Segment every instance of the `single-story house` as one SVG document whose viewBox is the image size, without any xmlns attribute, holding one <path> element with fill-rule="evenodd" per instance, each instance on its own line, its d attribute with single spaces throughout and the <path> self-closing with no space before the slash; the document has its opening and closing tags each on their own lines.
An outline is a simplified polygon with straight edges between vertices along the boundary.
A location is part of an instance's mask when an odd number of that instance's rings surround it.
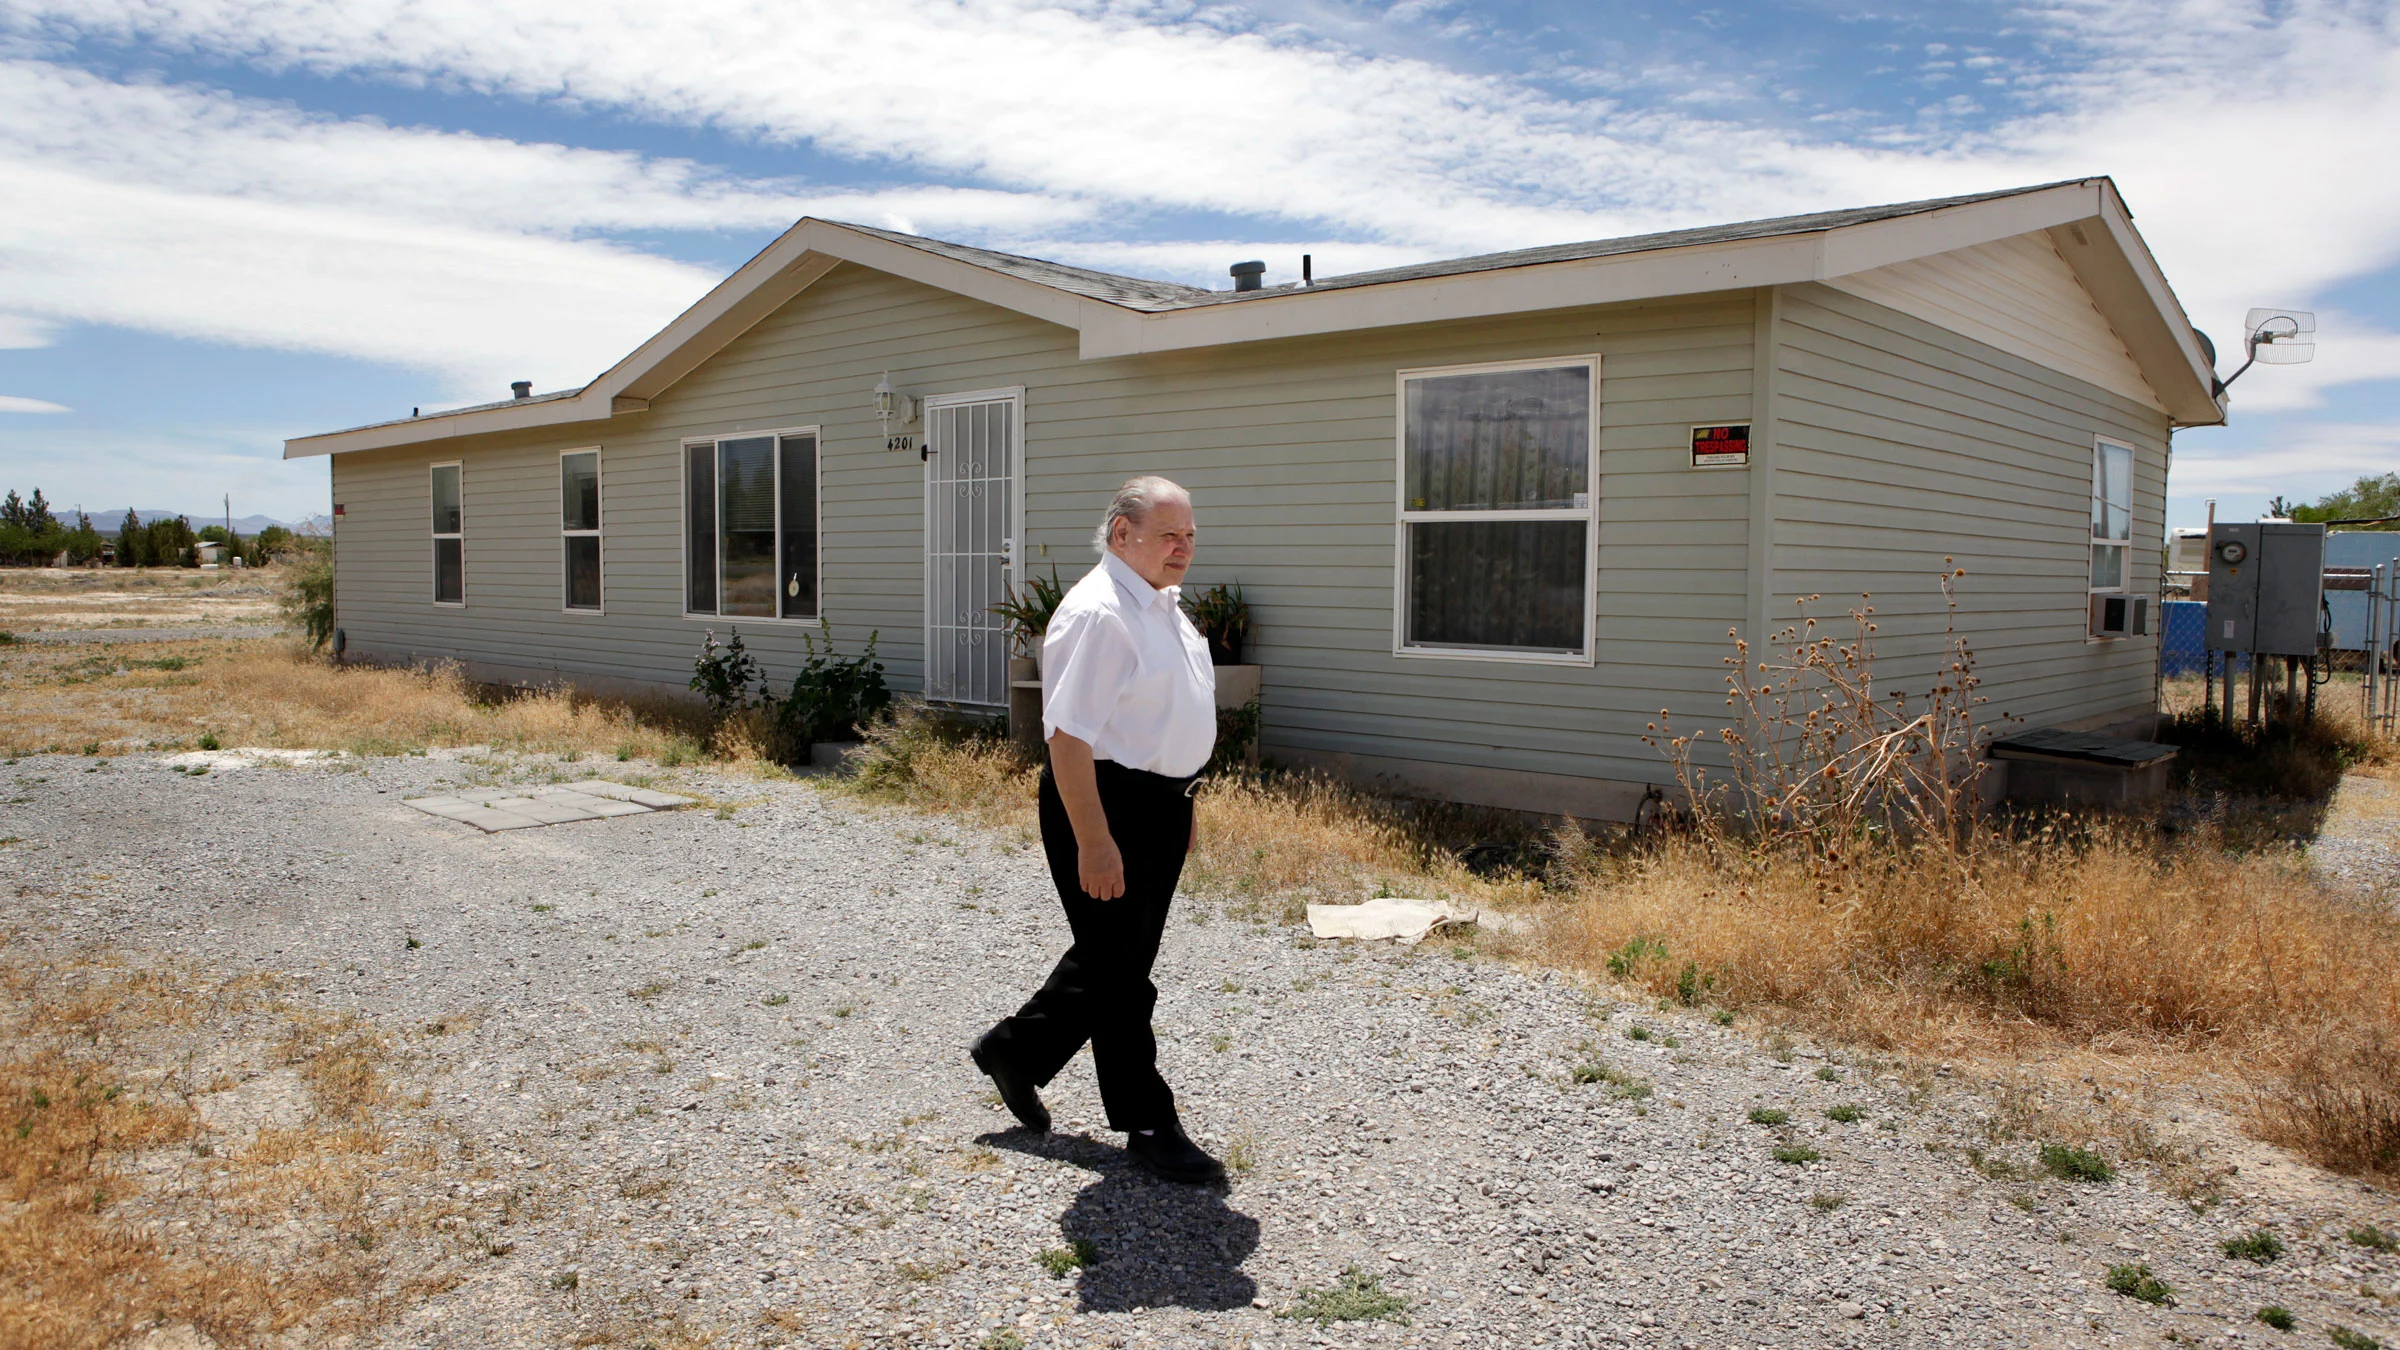
<svg viewBox="0 0 2400 1350">
<path fill-rule="evenodd" d="M 1253 607 L 1265 754 L 1456 801 L 1622 819 L 1667 772 L 1643 730 L 1663 707 L 1688 727 L 1721 721 L 1729 633 L 1771 634 L 1812 594 L 1823 616 L 1873 594 L 1886 688 L 1929 679 L 1941 655 L 1945 558 L 1966 569 L 1959 600 L 1993 713 L 2084 731 L 2136 726 L 2151 712 L 2164 485 L 2173 428 L 2223 420 L 2210 358 L 2106 177 L 2022 189 L 1534 249 L 1267 286 L 1245 265 L 1226 291 L 1120 276 L 858 225 L 805 218 L 652 339 L 586 386 L 290 440 L 286 457 L 330 456 L 340 625 L 351 658 L 457 662 L 482 679 L 680 692 L 705 631 L 736 627 L 776 680 L 789 679 L 820 619 L 848 653 L 874 633 L 896 689 L 970 709 L 1005 708 L 1007 636 L 989 608 L 1032 575 L 1080 576 L 1109 490 L 1136 472 L 1165 473 L 1193 490 L 1203 537 L 1193 585 L 1238 581 Z"/>
</svg>

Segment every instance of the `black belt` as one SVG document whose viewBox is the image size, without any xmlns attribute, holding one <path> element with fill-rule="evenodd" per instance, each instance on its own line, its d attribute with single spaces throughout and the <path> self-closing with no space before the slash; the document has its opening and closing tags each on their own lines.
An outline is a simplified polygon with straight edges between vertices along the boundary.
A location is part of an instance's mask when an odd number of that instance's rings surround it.
<svg viewBox="0 0 2400 1350">
<path fill-rule="evenodd" d="M 1095 760 L 1094 765 L 1097 782 L 1121 792 L 1146 797 L 1194 796 L 1200 779 L 1199 774 L 1177 777 L 1127 767 L 1110 760 Z"/>
</svg>

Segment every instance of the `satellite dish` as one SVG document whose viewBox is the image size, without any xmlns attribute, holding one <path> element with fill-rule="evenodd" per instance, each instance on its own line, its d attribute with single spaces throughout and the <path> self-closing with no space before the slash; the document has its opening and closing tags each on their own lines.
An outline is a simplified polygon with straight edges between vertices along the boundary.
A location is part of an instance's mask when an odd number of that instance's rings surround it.
<svg viewBox="0 0 2400 1350">
<path fill-rule="evenodd" d="M 2316 321 L 2312 312 L 2290 309 L 2254 308 L 2247 312 L 2244 324 L 2247 350 L 2251 360 L 2268 364 L 2301 364 L 2314 358 Z"/>
<path fill-rule="evenodd" d="M 2215 393 L 2221 397 L 2233 382 L 2255 364 L 2262 363 L 2279 365 L 2304 363 L 2314 359 L 2316 322 L 2313 312 L 2295 309 L 2253 308 L 2246 313 L 2244 325 L 2244 346 L 2246 360 L 2233 374 L 2216 381 Z"/>
</svg>

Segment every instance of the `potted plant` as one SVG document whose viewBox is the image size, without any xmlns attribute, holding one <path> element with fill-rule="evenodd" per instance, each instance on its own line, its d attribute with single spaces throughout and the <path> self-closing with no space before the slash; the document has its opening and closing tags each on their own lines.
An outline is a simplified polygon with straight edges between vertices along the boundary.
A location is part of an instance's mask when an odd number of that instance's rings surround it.
<svg viewBox="0 0 2400 1350">
<path fill-rule="evenodd" d="M 1054 564 L 1047 579 L 1033 576 L 1026 581 L 1023 594 L 992 606 L 990 612 L 1010 623 L 1012 643 L 1020 655 L 1037 661 L 1047 626 L 1062 600 L 1066 589 L 1060 581 Z"/>
<path fill-rule="evenodd" d="M 1243 664 L 1243 651 L 1249 628 L 1249 612 L 1240 587 L 1221 584 L 1185 597 L 1183 606 L 1196 628 L 1207 643 L 1212 664 L 1218 666 L 1238 666 Z"/>
</svg>

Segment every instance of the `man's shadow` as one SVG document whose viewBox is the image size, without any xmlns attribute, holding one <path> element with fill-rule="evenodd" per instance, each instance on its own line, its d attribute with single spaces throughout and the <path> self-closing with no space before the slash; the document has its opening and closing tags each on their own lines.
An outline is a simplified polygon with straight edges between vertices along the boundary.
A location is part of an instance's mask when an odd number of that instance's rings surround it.
<svg viewBox="0 0 2400 1350">
<path fill-rule="evenodd" d="M 1079 1135 L 1035 1134 L 1019 1129 L 982 1135 L 980 1143 L 1083 1168 L 1097 1177 L 1070 1204 L 1059 1222 L 1067 1247 L 1088 1242 L 1092 1258 L 1079 1279 L 1080 1311 L 1108 1312 L 1173 1306 L 1220 1312 L 1251 1305 L 1258 1285 L 1239 1268 L 1260 1243 L 1259 1222 L 1227 1205 L 1225 1189 L 1159 1181 L 1124 1152 Z"/>
</svg>

